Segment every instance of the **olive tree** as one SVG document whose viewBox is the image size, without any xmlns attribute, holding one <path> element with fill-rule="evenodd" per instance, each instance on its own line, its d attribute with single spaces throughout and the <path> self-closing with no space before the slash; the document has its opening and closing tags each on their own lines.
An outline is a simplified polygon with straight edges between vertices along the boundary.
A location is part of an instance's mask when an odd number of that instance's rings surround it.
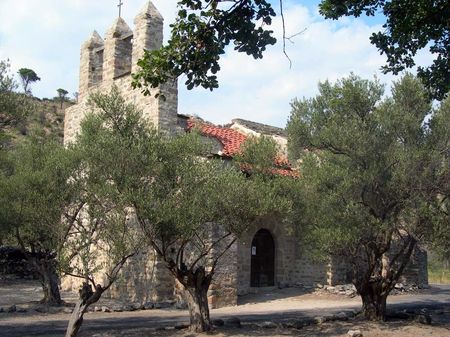
<svg viewBox="0 0 450 337">
<path fill-rule="evenodd" d="M 16 92 L 18 85 L 14 79 L 10 72 L 10 65 L 9 60 L 2 60 L 0 63 L 0 150 L 4 147 L 4 143 L 8 138 L 5 133 L 7 129 L 14 126 L 18 123 L 22 122 L 25 118 L 27 111 L 30 107 L 27 101 L 23 95 L 20 95 Z"/>
<path fill-rule="evenodd" d="M 141 245 L 141 241 L 137 229 L 130 221 L 130 209 L 109 198 L 103 193 L 105 188 L 108 189 L 112 186 L 105 185 L 100 187 L 96 184 L 89 186 L 91 177 L 83 174 L 81 179 L 85 188 L 83 193 L 86 203 L 71 227 L 70 237 L 65 242 L 60 259 L 61 268 L 65 275 L 81 279 L 82 281 L 79 291 L 79 298 L 71 315 L 66 332 L 66 337 L 76 337 L 81 327 L 84 316 L 90 306 L 98 302 L 104 293 L 112 286 L 119 276 L 124 265 L 129 259 L 137 253 Z"/>
<path fill-rule="evenodd" d="M 135 254 L 140 244 L 137 227 L 129 223 L 130 211 L 129 204 L 115 194 L 115 185 L 108 184 L 103 175 L 98 176 L 94 163 L 84 160 L 89 157 L 90 149 L 74 143 L 65 148 L 56 140 L 40 137 L 31 137 L 8 152 L 0 174 L 1 200 L 0 219 L 0 231 L 21 248 L 27 259 L 39 274 L 44 292 L 44 298 L 41 302 L 50 305 L 59 305 L 63 303 L 59 292 L 60 276 L 68 275 L 82 279 L 80 298 L 75 307 L 68 325 L 67 336 L 76 336 L 83 320 L 83 315 L 92 304 L 97 302 L 116 280 L 123 266 L 129 258 Z"/>
<path fill-rule="evenodd" d="M 90 150 L 87 154 L 90 174 L 114 186 L 114 198 L 121 198 L 134 210 L 136 221 L 142 231 L 143 236 L 183 288 L 184 296 L 189 308 L 191 328 L 196 331 L 211 330 L 207 293 L 221 259 L 235 242 L 240 234 L 246 230 L 258 216 L 281 210 L 288 203 L 276 195 L 274 186 L 257 178 L 248 179 L 240 171 L 220 160 L 207 159 L 204 145 L 195 133 L 167 137 L 159 133 L 140 117 L 140 113 L 131 105 L 126 104 L 119 94 L 118 89 L 114 87 L 110 95 L 98 94 L 92 97 L 98 108 L 98 113 L 84 123 L 79 143 Z"/>
<path fill-rule="evenodd" d="M 318 248 L 317 252 L 328 256 L 332 254 L 343 256 L 353 266 L 353 282 L 363 302 L 363 314 L 367 319 L 380 320 L 385 319 L 386 299 L 405 269 L 418 242 L 428 240 L 433 227 L 440 225 L 440 230 L 449 230 L 449 224 L 444 222 L 442 207 L 438 205 L 443 195 L 448 196 L 448 190 L 442 191 L 443 185 L 448 187 L 449 117 L 448 101 L 433 110 L 423 85 L 413 75 L 406 75 L 393 85 L 391 97 L 383 99 L 383 87 L 376 81 L 367 81 L 352 75 L 333 84 L 326 82 L 319 84 L 319 95 L 314 98 L 294 101 L 288 127 L 290 152 L 292 157 L 300 159 L 300 167 L 303 199 L 306 205 L 302 209 L 303 217 L 298 217 L 298 222 L 308 229 L 309 239 Z"/>
<path fill-rule="evenodd" d="M 62 303 L 59 288 L 59 282 L 60 270 L 58 264 L 58 259 L 64 245 L 70 234 L 73 221 L 77 216 L 84 202 L 79 197 L 79 186 L 69 179 L 77 170 L 78 162 L 73 152 L 65 149 L 56 140 L 32 137 L 8 152 L 0 174 L 1 193 L 0 197 L 2 206 L 0 213 L 0 221 L 5 237 L 9 238 L 22 249 L 27 259 L 39 274 L 44 293 L 44 297 L 41 302 L 52 305 L 58 305 Z"/>
</svg>

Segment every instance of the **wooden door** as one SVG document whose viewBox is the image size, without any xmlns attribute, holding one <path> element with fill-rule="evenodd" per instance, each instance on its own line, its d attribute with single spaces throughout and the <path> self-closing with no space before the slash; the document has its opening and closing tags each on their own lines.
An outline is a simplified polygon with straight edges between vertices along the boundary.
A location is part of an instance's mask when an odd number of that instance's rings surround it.
<svg viewBox="0 0 450 337">
<path fill-rule="evenodd" d="M 265 229 L 260 229 L 255 235 L 252 241 L 251 248 L 251 287 L 259 287 L 274 286 L 275 254 L 274 240 L 270 232 Z"/>
</svg>

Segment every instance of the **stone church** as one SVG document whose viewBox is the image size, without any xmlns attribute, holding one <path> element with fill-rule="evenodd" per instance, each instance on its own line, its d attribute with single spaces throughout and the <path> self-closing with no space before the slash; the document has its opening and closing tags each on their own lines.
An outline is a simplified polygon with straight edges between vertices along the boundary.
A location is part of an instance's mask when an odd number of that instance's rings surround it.
<svg viewBox="0 0 450 337">
<path fill-rule="evenodd" d="M 116 19 L 103 38 L 95 30 L 81 47 L 79 82 L 79 102 L 65 111 L 64 139 L 65 144 L 73 141 L 87 108 L 87 99 L 93 91 L 109 91 L 113 84 L 117 85 L 126 101 L 136 105 L 146 119 L 161 131 L 172 134 L 192 128 L 194 124 L 200 128 L 202 135 L 213 142 L 214 154 L 230 161 L 248 136 L 266 135 L 274 138 L 284 152 L 288 141 L 283 129 L 241 119 L 233 119 L 231 123 L 225 126 L 218 126 L 178 113 L 177 82 L 167 83 L 158 89 L 165 95 L 165 100 L 142 95 L 139 89 L 133 90 L 131 86 L 131 74 L 137 70 L 137 62 L 143 55 L 144 49 L 153 50 L 160 48 L 163 40 L 163 17 L 149 0 L 135 18 L 133 31 L 122 18 Z M 345 263 L 339 263 L 331 258 L 329 263 L 319 264 L 310 261 L 299 243 L 299 238 L 289 233 L 271 216 L 258 221 L 231 249 L 218 272 L 209 292 L 209 302 L 212 307 L 236 304 L 239 295 L 266 290 L 276 287 L 303 286 L 313 286 L 318 283 L 330 285 L 348 283 L 348 270 Z M 110 296 L 141 303 L 148 301 L 162 302 L 175 301 L 177 297 L 175 281 L 166 269 L 164 265 L 151 250 L 129 261 L 124 267 L 123 274 L 113 289 L 108 292 Z M 414 255 L 405 277 L 412 283 L 427 284 L 426 253 L 418 249 Z M 77 290 L 79 285 L 76 280 L 69 277 L 63 281 L 63 288 Z M 295 175 L 295 171 L 285 165 L 278 173 L 285 175 Z"/>
</svg>

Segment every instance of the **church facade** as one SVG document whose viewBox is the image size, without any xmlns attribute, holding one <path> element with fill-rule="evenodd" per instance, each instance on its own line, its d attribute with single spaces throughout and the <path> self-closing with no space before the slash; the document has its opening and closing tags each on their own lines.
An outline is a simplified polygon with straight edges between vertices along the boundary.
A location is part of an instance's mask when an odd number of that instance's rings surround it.
<svg viewBox="0 0 450 337">
<path fill-rule="evenodd" d="M 131 73 L 136 70 L 137 62 L 144 54 L 144 49 L 153 50 L 161 48 L 163 37 L 163 17 L 149 0 L 135 18 L 133 31 L 122 18 L 116 19 L 103 38 L 95 31 L 81 47 L 79 85 L 79 103 L 65 110 L 64 144 L 72 142 L 80 128 L 80 123 L 88 109 L 87 101 L 90 94 L 97 91 L 109 91 L 112 85 L 116 85 L 127 102 L 135 104 L 142 112 L 145 119 L 163 132 L 171 134 L 187 131 L 195 124 L 200 130 L 202 135 L 210 140 L 213 144 L 214 155 L 220 156 L 225 160 L 230 160 L 248 136 L 270 135 L 279 145 L 283 152 L 286 148 L 287 138 L 283 129 L 241 119 L 235 119 L 228 125 L 221 127 L 178 113 L 177 86 L 176 81 L 168 83 L 158 89 L 166 99 L 143 95 L 139 89 L 133 90 L 131 86 Z M 209 291 L 209 302 L 212 307 L 237 304 L 237 296 L 278 287 L 302 286 L 312 287 L 318 283 L 331 285 L 349 283 L 349 270 L 345 262 L 332 258 L 326 263 L 316 263 L 310 260 L 307 253 L 300 243 L 300 234 L 294 234 L 285 229 L 275 217 L 268 216 L 260 219 L 235 243 L 224 257 Z M 129 261 L 124 267 L 123 274 L 116 284 L 109 292 L 110 296 L 130 301 L 143 303 L 148 301 L 163 302 L 180 300 L 176 282 L 153 251 L 149 249 Z M 427 285 L 426 252 L 417 249 L 405 274 L 408 282 Z M 78 290 L 79 280 L 67 276 L 61 285 L 66 289 Z M 292 175 L 293 171 L 288 167 L 280 170 L 280 174 Z"/>
</svg>

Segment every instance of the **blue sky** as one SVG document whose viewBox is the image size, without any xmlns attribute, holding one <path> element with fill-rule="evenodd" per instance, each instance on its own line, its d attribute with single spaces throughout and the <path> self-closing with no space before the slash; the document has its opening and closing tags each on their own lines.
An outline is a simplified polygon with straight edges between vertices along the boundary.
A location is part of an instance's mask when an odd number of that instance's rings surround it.
<svg viewBox="0 0 450 337">
<path fill-rule="evenodd" d="M 186 114 L 195 114 L 210 121 L 220 124 L 227 123 L 233 118 L 242 118 L 284 127 L 289 116 L 291 100 L 297 97 L 311 97 L 317 94 L 317 83 L 327 79 L 334 81 L 353 72 L 365 78 L 376 76 L 387 85 L 395 78 L 391 75 L 382 75 L 379 70 L 386 60 L 369 41 L 370 34 L 381 29 L 384 20 L 381 15 L 371 18 L 344 18 L 338 21 L 325 20 L 318 13 L 318 1 L 303 1 L 287 0 L 284 8 L 287 36 L 306 30 L 287 45 L 287 51 L 293 63 L 290 69 L 289 62 L 283 54 L 281 44 L 281 23 L 279 15 L 275 20 L 272 27 L 279 42 L 267 50 L 262 61 L 229 50 L 220 61 L 222 69 L 219 74 L 220 88 L 212 92 L 200 88 L 189 91 L 184 88 L 182 77 L 179 82 L 180 94 L 178 112 Z M 78 90 L 79 47 L 94 29 L 102 36 L 118 15 L 116 0 L 0 0 L 0 60 L 10 58 L 13 72 L 22 67 L 33 68 L 42 80 L 32 86 L 33 94 L 39 97 L 56 97 L 56 89 L 61 87 L 72 93 Z M 176 12 L 176 0 L 153 0 L 165 19 L 165 38 L 169 37 L 169 25 L 174 19 Z M 146 0 L 122 0 L 124 4 L 122 15 L 132 29 L 133 19 Z M 429 64 L 432 58 L 426 53 L 420 53 L 417 64 Z M 274 1 L 274 8 L 279 12 L 278 1 Z"/>
</svg>

